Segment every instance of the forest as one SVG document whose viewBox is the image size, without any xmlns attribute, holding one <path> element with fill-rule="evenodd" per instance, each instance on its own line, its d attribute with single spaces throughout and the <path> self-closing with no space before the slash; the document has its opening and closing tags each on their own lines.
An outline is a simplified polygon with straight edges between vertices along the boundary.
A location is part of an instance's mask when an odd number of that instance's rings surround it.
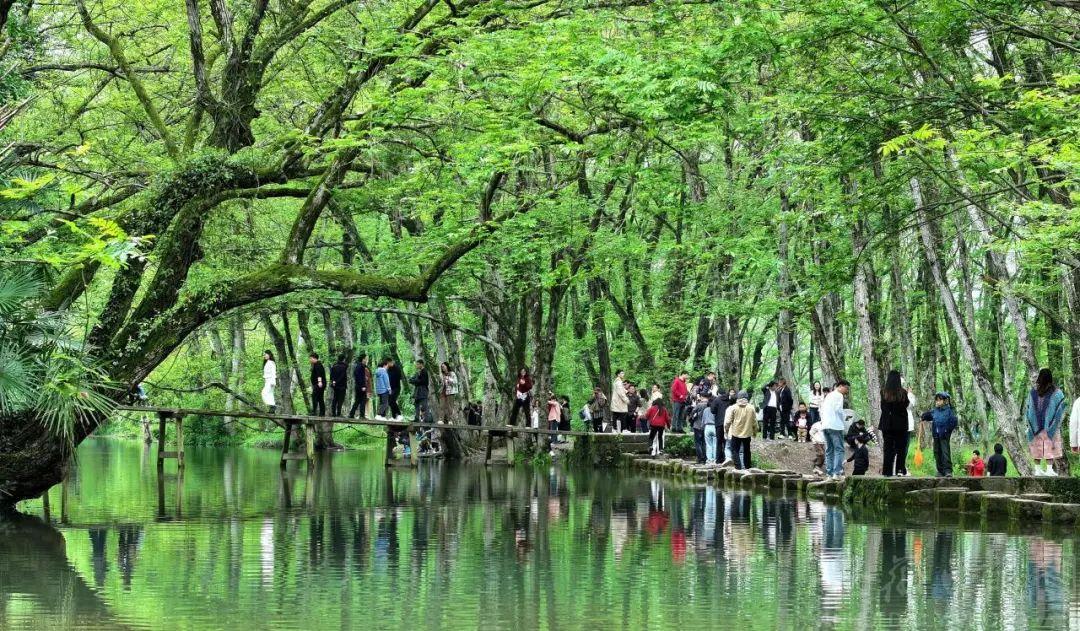
<svg viewBox="0 0 1080 631">
<path fill-rule="evenodd" d="M 454 367 L 466 400 L 483 401 L 484 423 L 505 423 L 518 369 L 529 367 L 541 392 L 565 393 L 578 408 L 596 385 L 608 389 L 618 369 L 638 384 L 668 384 L 678 371 L 716 371 L 721 386 L 754 389 L 781 375 L 804 397 L 811 382 L 852 381 L 851 405 L 861 417 L 877 418 L 885 371 L 898 368 L 924 407 L 939 389 L 952 393 L 966 437 L 1001 439 L 1022 473 L 1028 470 L 1022 403 L 1040 367 L 1051 368 L 1070 401 L 1080 392 L 1080 2 L 1073 0 L 404 0 L 0 1 L 0 507 L 37 495 L 62 479 L 74 450 L 140 382 L 154 403 L 248 410 L 259 406 L 263 350 L 276 354 L 281 411 L 308 411 L 307 355 L 396 357 L 409 373 L 417 359 Z M 194 440 L 242 441 L 259 428 L 208 422 Z M 436 415 L 455 420 L 461 410 L 436 410 Z"/>
</svg>

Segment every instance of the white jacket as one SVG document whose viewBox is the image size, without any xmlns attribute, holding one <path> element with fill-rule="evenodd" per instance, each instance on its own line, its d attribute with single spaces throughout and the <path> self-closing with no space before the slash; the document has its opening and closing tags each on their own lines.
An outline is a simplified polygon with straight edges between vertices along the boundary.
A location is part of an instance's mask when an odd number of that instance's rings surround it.
<svg viewBox="0 0 1080 631">
<path fill-rule="evenodd" d="M 264 363 L 263 370 L 264 385 L 276 385 L 276 365 L 273 360 L 269 360 Z"/>
<path fill-rule="evenodd" d="M 610 401 L 611 413 L 627 413 L 629 401 L 623 379 L 616 379 L 613 384 Z"/>
<path fill-rule="evenodd" d="M 846 429 L 845 424 L 844 395 L 837 390 L 832 390 L 825 398 L 820 409 L 821 422 L 823 429 L 844 431 Z"/>
<path fill-rule="evenodd" d="M 1074 403 L 1071 410 L 1069 427 L 1070 431 L 1070 447 L 1075 451 L 1080 449 L 1080 397 L 1078 397 Z"/>
</svg>

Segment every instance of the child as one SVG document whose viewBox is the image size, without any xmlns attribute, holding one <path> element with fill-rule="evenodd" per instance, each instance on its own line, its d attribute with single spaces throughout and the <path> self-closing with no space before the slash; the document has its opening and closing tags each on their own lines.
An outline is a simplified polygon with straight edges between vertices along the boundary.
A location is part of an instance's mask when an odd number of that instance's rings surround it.
<svg viewBox="0 0 1080 631">
<path fill-rule="evenodd" d="M 794 414 L 793 422 L 796 428 L 799 442 L 809 442 L 809 427 L 811 423 L 809 412 L 806 403 L 800 402 L 798 410 Z"/>
<path fill-rule="evenodd" d="M 986 463 L 987 473 L 991 476 L 1005 476 L 1007 471 L 1007 461 L 1003 454 L 1003 446 L 999 443 L 994 444 L 994 454 L 990 456 Z"/>
<path fill-rule="evenodd" d="M 814 448 L 813 473 L 817 475 L 824 475 L 825 449 L 825 438 L 823 424 L 819 422 L 812 425 L 809 431 L 809 436 Z"/>
<path fill-rule="evenodd" d="M 980 451 L 974 449 L 972 457 L 967 466 L 967 473 L 969 477 L 984 477 L 985 473 L 985 464 L 981 457 Z"/>
<path fill-rule="evenodd" d="M 922 420 L 931 423 L 932 429 L 936 472 L 939 477 L 952 477 L 951 442 L 951 435 L 958 425 L 957 417 L 951 405 L 951 396 L 946 392 L 938 392 L 935 396 L 934 408 L 922 414 Z"/>
<path fill-rule="evenodd" d="M 866 447 L 867 439 L 866 435 L 860 435 L 855 439 L 856 447 L 851 457 L 848 458 L 847 462 L 854 462 L 853 469 L 853 475 L 860 476 L 865 475 L 869 467 L 869 454 Z"/>
</svg>

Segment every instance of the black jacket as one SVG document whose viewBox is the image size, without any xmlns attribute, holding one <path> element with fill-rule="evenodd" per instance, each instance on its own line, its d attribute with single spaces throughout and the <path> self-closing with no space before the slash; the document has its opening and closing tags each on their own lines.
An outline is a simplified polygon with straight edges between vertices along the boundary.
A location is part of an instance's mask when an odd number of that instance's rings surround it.
<svg viewBox="0 0 1080 631">
<path fill-rule="evenodd" d="M 348 366 L 343 362 L 337 362 L 330 368 L 330 386 L 335 390 L 344 390 L 347 388 L 348 372 Z"/>
<path fill-rule="evenodd" d="M 781 409 L 789 409 L 793 407 L 793 396 L 790 387 L 785 387 L 778 391 L 778 404 Z"/>
<path fill-rule="evenodd" d="M 414 387 L 413 399 L 417 401 L 422 400 L 426 400 L 429 396 L 429 381 L 427 372 L 425 370 L 419 372 L 409 379 L 409 383 Z"/>
<path fill-rule="evenodd" d="M 399 365 L 396 363 L 391 367 L 387 371 L 390 384 L 391 393 L 396 395 L 401 392 L 402 383 L 404 379 L 404 375 Z"/>
<path fill-rule="evenodd" d="M 869 455 L 868 450 L 864 445 L 856 448 L 852 456 L 848 458 L 847 462 L 854 462 L 853 469 L 853 475 L 862 475 L 866 473 L 869 468 Z"/>
<path fill-rule="evenodd" d="M 1007 471 L 1007 459 L 1002 455 L 995 453 L 988 458 L 986 462 L 986 469 L 989 476 L 1005 476 Z"/>
<path fill-rule="evenodd" d="M 310 378 L 313 390 L 325 390 L 327 386 L 326 372 L 322 362 L 317 362 L 311 366 Z M 319 385 L 321 381 L 321 386 Z"/>
<path fill-rule="evenodd" d="M 881 403 L 881 417 L 879 427 L 883 433 L 894 434 L 908 433 L 908 417 L 907 410 L 909 403 L 906 398 L 900 402 L 891 402 L 883 400 Z"/>
<path fill-rule="evenodd" d="M 367 373 L 368 375 L 367 367 L 358 362 L 353 365 L 353 378 L 356 390 L 358 391 L 364 391 L 368 388 L 367 379 Z"/>
</svg>

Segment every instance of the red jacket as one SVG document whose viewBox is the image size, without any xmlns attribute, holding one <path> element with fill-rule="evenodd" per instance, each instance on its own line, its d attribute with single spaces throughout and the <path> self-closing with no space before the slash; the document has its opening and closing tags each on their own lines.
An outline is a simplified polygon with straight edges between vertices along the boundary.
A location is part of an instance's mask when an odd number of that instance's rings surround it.
<svg viewBox="0 0 1080 631">
<path fill-rule="evenodd" d="M 980 458 L 976 458 L 967 464 L 967 472 L 970 477 L 983 477 L 985 474 L 985 462 Z"/>
<path fill-rule="evenodd" d="M 650 407 L 646 414 L 646 419 L 651 427 L 670 427 L 670 415 L 666 408 L 655 405 Z"/>
<path fill-rule="evenodd" d="M 520 393 L 526 393 L 530 392 L 533 386 L 533 383 L 530 376 L 523 377 L 519 377 L 516 384 L 516 391 Z"/>
<path fill-rule="evenodd" d="M 683 403 L 687 400 L 689 393 L 686 383 L 679 377 L 676 377 L 671 386 L 671 393 L 672 401 L 676 403 Z"/>
</svg>

